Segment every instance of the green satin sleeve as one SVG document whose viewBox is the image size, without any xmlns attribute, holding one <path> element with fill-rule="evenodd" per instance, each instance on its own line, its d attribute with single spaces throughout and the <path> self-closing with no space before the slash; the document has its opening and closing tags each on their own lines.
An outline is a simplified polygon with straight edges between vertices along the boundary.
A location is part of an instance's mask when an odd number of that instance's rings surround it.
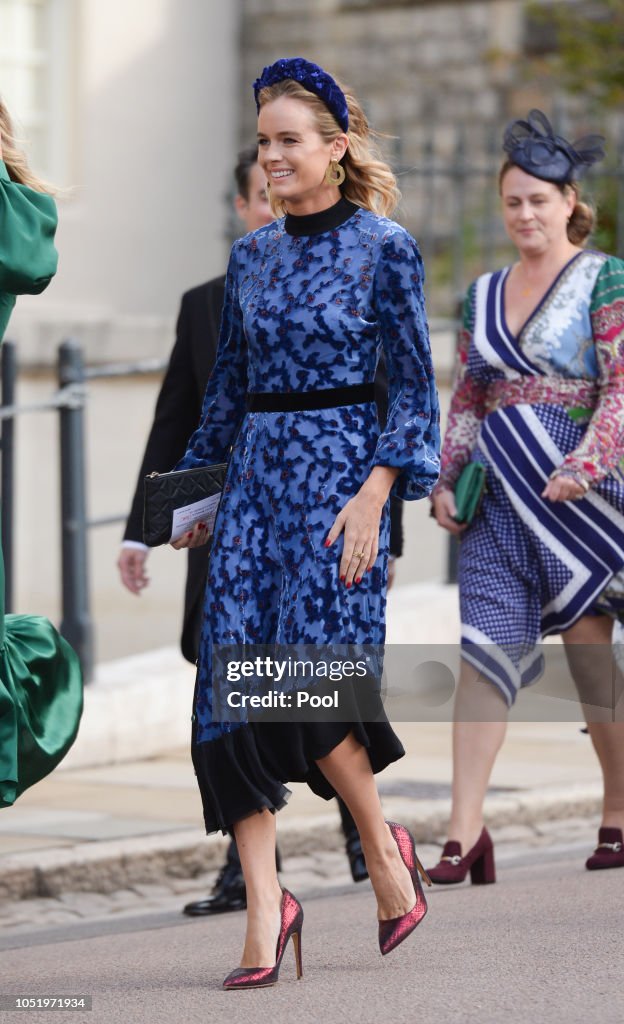
<svg viewBox="0 0 624 1024">
<path fill-rule="evenodd" d="M 0 292 L 12 295 L 41 293 L 49 283 L 57 268 L 58 256 L 54 243 L 57 220 L 56 204 L 51 196 L 11 180 L 4 162 L 0 159 Z"/>
<path fill-rule="evenodd" d="M 10 806 L 24 790 L 36 783 L 55 768 L 70 748 L 77 734 L 83 703 L 82 677 L 77 655 L 46 618 L 27 615 L 7 615 L 4 620 L 4 638 L 0 648 L 0 808 Z"/>
<path fill-rule="evenodd" d="M 10 806 L 22 792 L 51 772 L 68 752 L 77 734 L 83 706 L 82 675 L 78 656 L 46 617 L 26 615 L 4 615 L 4 578 L 2 552 L 0 547 L 0 809 Z"/>
<path fill-rule="evenodd" d="M 67 753 L 77 734 L 83 703 L 82 675 L 77 655 L 46 618 L 26 615 L 4 615 L 4 573 L 0 548 L 0 808 L 10 806 L 23 791 L 51 772 Z M 57 222 L 56 205 L 50 196 L 11 181 L 4 162 L 0 160 L 0 341 L 14 305 L 16 295 L 42 292 L 56 271 L 57 259 L 54 238 Z"/>
</svg>

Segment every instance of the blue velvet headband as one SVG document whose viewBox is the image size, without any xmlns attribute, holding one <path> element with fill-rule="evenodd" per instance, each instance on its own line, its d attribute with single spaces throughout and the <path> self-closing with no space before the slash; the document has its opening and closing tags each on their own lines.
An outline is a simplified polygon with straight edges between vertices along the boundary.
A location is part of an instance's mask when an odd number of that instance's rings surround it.
<svg viewBox="0 0 624 1024">
<path fill-rule="evenodd" d="M 534 177 L 558 184 L 566 184 L 582 177 L 587 168 L 604 157 L 604 137 L 597 135 L 589 135 L 571 144 L 560 136 L 554 134 L 551 124 L 541 110 L 534 109 L 529 112 L 527 121 L 517 120 L 507 126 L 504 137 L 503 148 L 512 163 Z"/>
<path fill-rule="evenodd" d="M 254 82 L 253 86 L 257 109 L 260 109 L 258 99 L 261 90 L 287 79 L 294 79 L 308 91 L 318 96 L 325 104 L 344 132 L 348 131 L 349 122 L 347 102 L 343 92 L 333 78 L 319 66 L 300 57 L 281 59 L 269 66 L 265 67 L 260 77 Z"/>
</svg>

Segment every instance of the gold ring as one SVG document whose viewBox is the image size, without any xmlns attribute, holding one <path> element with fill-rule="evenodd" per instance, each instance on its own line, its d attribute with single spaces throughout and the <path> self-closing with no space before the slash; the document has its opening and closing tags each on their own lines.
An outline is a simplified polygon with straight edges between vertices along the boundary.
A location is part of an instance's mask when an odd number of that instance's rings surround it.
<svg viewBox="0 0 624 1024">
<path fill-rule="evenodd" d="M 360 559 L 363 558 L 364 554 L 363 552 L 354 552 L 353 557 L 356 558 Z"/>
</svg>

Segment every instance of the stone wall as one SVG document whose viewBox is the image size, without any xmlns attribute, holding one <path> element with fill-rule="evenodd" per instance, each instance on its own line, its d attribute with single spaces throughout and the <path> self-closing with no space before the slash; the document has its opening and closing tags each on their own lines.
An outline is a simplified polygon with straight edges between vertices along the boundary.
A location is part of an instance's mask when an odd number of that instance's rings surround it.
<svg viewBox="0 0 624 1024">
<path fill-rule="evenodd" d="M 546 52 L 555 40 L 550 30 L 531 16 L 527 0 L 305 0 L 241 0 L 241 135 L 246 141 L 256 134 L 255 110 L 250 85 L 263 66 L 282 56 L 302 55 L 321 64 L 356 91 L 374 128 L 392 137 L 385 142 L 386 153 L 399 172 L 403 199 L 397 217 L 418 237 L 427 265 L 432 308 L 440 314 L 452 313 L 456 298 L 476 273 L 509 255 L 498 216 L 497 173 L 501 160 L 501 140 L 503 125 L 537 105 L 555 117 L 555 124 L 583 132 L 582 101 L 557 94 L 555 80 L 544 71 L 539 78 L 527 55 Z"/>
<path fill-rule="evenodd" d="M 468 125 L 504 119 L 510 112 L 523 109 L 535 90 L 521 82 L 514 58 L 523 51 L 526 0 L 465 0 L 461 2 L 416 2 L 409 0 L 317 0 L 294 4 L 289 0 L 242 0 L 242 82 L 251 82 L 264 65 L 283 55 L 304 55 L 319 62 L 349 84 L 364 101 L 372 124 L 380 130 L 400 137 L 406 161 L 417 151 L 419 130 L 433 122 L 442 130 L 461 121 Z M 242 127 L 246 138 L 254 129 L 254 109 L 249 92 L 242 91 Z"/>
</svg>

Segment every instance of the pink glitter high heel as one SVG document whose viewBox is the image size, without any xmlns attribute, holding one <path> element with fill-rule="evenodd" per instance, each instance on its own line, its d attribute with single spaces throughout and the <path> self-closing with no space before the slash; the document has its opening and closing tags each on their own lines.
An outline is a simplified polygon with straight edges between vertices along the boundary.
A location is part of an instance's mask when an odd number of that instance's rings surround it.
<svg viewBox="0 0 624 1024">
<path fill-rule="evenodd" d="M 276 951 L 276 962 L 274 966 L 268 967 L 237 968 L 228 974 L 223 983 L 223 989 L 230 990 L 268 987 L 277 984 L 281 964 L 288 941 L 292 936 L 295 952 L 297 979 L 302 978 L 301 936 L 303 917 L 303 910 L 297 899 L 287 890 L 282 889 L 281 922 Z"/>
<path fill-rule="evenodd" d="M 385 955 L 398 946 L 417 926 L 427 913 L 427 904 L 418 873 L 430 887 L 432 883 L 416 854 L 414 839 L 407 829 L 402 825 L 392 822 L 386 822 L 398 847 L 403 861 L 410 872 L 417 901 L 411 911 L 399 917 L 388 920 L 379 921 L 379 946 L 381 954 Z"/>
</svg>

